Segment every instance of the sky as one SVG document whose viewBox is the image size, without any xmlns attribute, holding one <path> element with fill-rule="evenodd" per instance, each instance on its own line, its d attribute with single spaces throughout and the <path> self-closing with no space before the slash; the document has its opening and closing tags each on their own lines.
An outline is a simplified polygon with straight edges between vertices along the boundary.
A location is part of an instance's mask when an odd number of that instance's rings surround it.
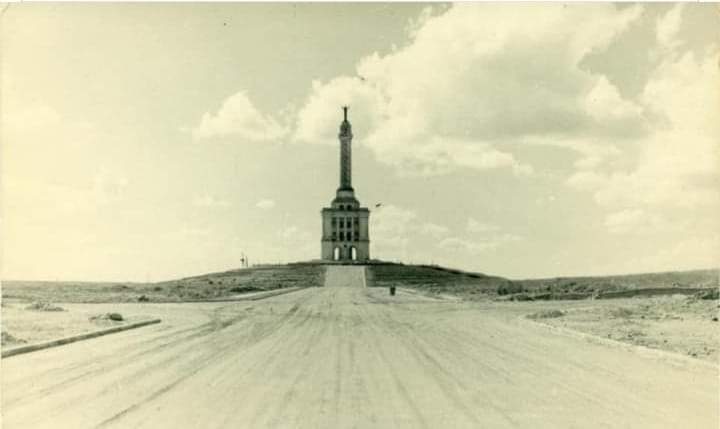
<svg viewBox="0 0 720 429">
<path fill-rule="evenodd" d="M 718 267 L 720 260 L 720 103 L 718 7 L 712 4 L 563 4 L 559 3 L 357 4 L 24 4 L 6 7 L 0 29 L 0 202 L 3 279 L 118 281 L 156 281 L 239 267 L 243 254 L 254 264 L 319 259 L 322 207 L 329 205 L 338 186 L 338 130 L 346 104 L 353 127 L 353 184 L 360 202 L 370 208 L 371 257 L 382 260 L 436 264 L 513 278 L 614 274 Z"/>
</svg>

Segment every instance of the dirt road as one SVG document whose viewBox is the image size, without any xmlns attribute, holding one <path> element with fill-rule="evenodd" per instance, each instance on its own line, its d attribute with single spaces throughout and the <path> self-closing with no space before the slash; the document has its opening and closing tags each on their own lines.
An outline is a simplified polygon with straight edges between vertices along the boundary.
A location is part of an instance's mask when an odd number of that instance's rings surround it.
<svg viewBox="0 0 720 429">
<path fill-rule="evenodd" d="M 365 289 L 362 267 L 331 267 L 326 276 L 326 287 L 307 289 L 261 301 L 199 305 L 158 305 L 164 324 L 7 359 L 2 362 L 2 400 L 3 428 L 53 427 L 202 428 L 227 427 L 375 428 L 502 427 L 667 427 L 718 428 L 718 370 L 706 366 L 680 363 L 592 343 L 570 336 L 560 335 L 478 304 L 441 301 L 403 293 L 391 298 L 385 289 Z"/>
</svg>

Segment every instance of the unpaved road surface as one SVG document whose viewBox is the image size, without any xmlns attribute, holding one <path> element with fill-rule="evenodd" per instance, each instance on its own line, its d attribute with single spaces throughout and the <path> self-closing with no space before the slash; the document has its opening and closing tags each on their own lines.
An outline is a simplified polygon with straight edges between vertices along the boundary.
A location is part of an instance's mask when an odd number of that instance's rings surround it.
<svg viewBox="0 0 720 429">
<path fill-rule="evenodd" d="M 637 353 L 551 332 L 533 324 L 475 304 L 435 300 L 401 292 L 392 298 L 385 289 L 365 289 L 362 267 L 329 267 L 324 288 L 310 288 L 260 301 L 201 305 L 157 305 L 163 324 L 2 360 L 2 415 L 4 428 L 56 427 L 237 428 L 283 427 L 328 428 L 553 427 L 718 428 L 718 369 Z"/>
</svg>

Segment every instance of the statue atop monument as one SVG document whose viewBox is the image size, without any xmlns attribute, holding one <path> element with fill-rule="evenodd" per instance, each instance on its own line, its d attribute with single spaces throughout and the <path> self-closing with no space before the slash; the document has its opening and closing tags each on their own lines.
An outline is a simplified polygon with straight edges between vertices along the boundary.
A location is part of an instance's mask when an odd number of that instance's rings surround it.
<svg viewBox="0 0 720 429">
<path fill-rule="evenodd" d="M 340 137 L 345 137 L 350 136 L 348 137 L 352 138 L 352 128 L 350 123 L 347 118 L 348 108 L 348 106 L 343 106 L 343 114 L 344 118 L 342 124 L 341 122 L 339 138 Z"/>
</svg>

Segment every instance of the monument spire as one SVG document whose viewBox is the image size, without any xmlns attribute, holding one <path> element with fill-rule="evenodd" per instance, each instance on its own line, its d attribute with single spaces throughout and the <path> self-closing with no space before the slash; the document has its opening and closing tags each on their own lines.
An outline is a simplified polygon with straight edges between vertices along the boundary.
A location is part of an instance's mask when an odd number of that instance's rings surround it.
<svg viewBox="0 0 720 429">
<path fill-rule="evenodd" d="M 323 260 L 334 261 L 369 261 L 369 211 L 367 207 L 362 207 L 355 194 L 352 184 L 352 127 L 348 119 L 349 106 L 341 106 L 343 110 L 343 116 L 338 135 L 340 145 L 339 186 L 330 206 L 322 209 L 322 225 L 321 256 Z"/>
<path fill-rule="evenodd" d="M 343 122 L 341 123 L 339 136 L 340 142 L 340 185 L 339 190 L 347 190 L 352 191 L 352 153 L 351 144 L 353 135 L 351 125 L 347 118 L 348 106 L 343 106 Z"/>
</svg>

